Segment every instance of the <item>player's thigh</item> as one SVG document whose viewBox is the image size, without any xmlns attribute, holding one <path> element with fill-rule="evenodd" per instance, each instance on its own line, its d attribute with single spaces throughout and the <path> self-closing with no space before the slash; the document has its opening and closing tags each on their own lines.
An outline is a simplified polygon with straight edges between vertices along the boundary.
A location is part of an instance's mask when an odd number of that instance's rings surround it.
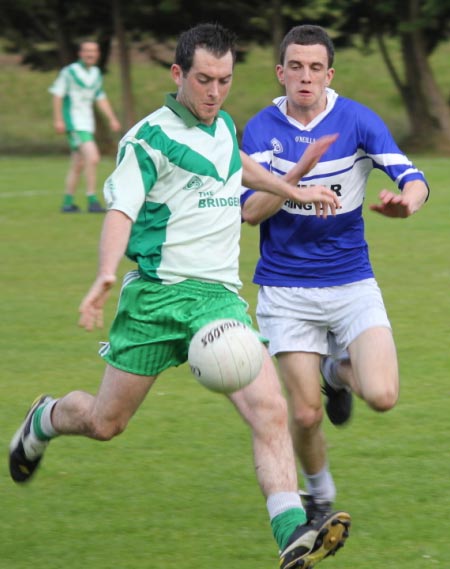
<svg viewBox="0 0 450 569">
<path fill-rule="evenodd" d="M 88 140 L 84 142 L 79 146 L 79 151 L 83 157 L 85 163 L 95 164 L 99 162 L 100 158 L 100 153 L 97 145 L 95 140 Z"/>
<path fill-rule="evenodd" d="M 373 400 L 386 396 L 394 402 L 398 396 L 399 384 L 399 375 L 396 349 L 391 329 L 387 327 L 375 326 L 364 331 L 352 341 L 348 347 L 354 376 L 364 399 Z"/>
<path fill-rule="evenodd" d="M 266 424 L 278 417 L 287 420 L 287 412 L 286 401 L 282 394 L 281 385 L 273 362 L 266 348 L 264 346 L 264 358 L 262 367 L 257 377 L 246 387 L 228 396 L 246 422 L 255 430 L 263 429 Z"/>
<path fill-rule="evenodd" d="M 96 418 L 101 421 L 110 422 L 116 422 L 125 425 L 131 418 L 142 403 L 155 380 L 157 376 L 145 376 L 129 373 L 107 365 L 105 371 L 102 381 L 95 399 L 94 407 L 93 411 Z"/>
<path fill-rule="evenodd" d="M 296 431 L 306 429 L 315 429 L 321 422 L 323 417 L 319 367 L 320 359 L 319 354 L 315 353 L 301 352 L 297 353 L 282 353 L 277 355 L 279 366 L 281 376 L 286 387 L 291 422 Z"/>
<path fill-rule="evenodd" d="M 320 358 L 319 354 L 312 352 L 284 352 L 277 354 L 277 358 L 280 374 L 287 391 L 291 405 L 299 412 L 309 409 L 321 409 L 320 368 Z"/>
</svg>

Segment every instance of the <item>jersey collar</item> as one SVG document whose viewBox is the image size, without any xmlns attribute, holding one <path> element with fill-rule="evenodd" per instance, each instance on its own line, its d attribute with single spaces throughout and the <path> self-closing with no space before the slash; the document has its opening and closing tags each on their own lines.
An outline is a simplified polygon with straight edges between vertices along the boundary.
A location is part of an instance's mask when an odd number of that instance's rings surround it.
<svg viewBox="0 0 450 569">
<path fill-rule="evenodd" d="M 217 116 L 211 126 L 203 123 L 192 113 L 183 105 L 176 100 L 177 93 L 167 93 L 165 100 L 165 105 L 168 107 L 183 120 L 187 127 L 189 128 L 197 126 L 208 132 L 214 132 L 216 126 Z"/>
<path fill-rule="evenodd" d="M 285 96 L 278 97 L 273 100 L 273 103 L 277 106 L 281 113 L 286 116 L 287 120 L 302 130 L 311 130 L 327 116 L 331 111 L 334 107 L 338 96 L 337 92 L 330 88 L 326 88 L 327 100 L 327 104 L 325 109 L 307 125 L 304 125 L 295 120 L 294 118 L 287 115 L 287 97 Z"/>
</svg>

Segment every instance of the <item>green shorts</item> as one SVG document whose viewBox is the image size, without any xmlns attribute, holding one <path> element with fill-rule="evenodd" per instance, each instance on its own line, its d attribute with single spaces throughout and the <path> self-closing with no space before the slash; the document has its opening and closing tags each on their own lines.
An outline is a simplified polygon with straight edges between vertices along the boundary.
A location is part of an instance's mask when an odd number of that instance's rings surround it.
<svg viewBox="0 0 450 569">
<path fill-rule="evenodd" d="M 94 141 L 94 134 L 90 132 L 84 131 L 77 131 L 73 130 L 67 132 L 67 136 L 69 144 L 71 151 L 77 151 L 81 144 L 91 141 Z"/>
<path fill-rule="evenodd" d="M 204 325 L 217 319 L 230 318 L 240 321 L 251 327 L 252 321 L 247 312 L 248 304 L 238 295 L 218 284 L 187 280 L 171 285 L 164 285 L 142 279 L 137 271 L 130 271 L 124 279 L 117 312 L 110 331 L 109 342 L 103 345 L 99 353 L 111 366 L 138 375 L 153 376 L 172 366 L 178 366 L 187 361 L 188 348 L 193 335 Z"/>
</svg>

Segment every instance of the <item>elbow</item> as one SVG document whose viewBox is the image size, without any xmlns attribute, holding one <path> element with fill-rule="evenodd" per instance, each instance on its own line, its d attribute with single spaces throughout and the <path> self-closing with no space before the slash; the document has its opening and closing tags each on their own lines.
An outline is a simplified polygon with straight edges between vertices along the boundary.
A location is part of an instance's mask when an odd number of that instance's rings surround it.
<svg viewBox="0 0 450 569">
<path fill-rule="evenodd" d="M 242 220 L 242 222 L 245 222 L 252 226 L 258 226 L 260 222 L 259 218 L 255 215 L 250 212 L 246 211 L 244 207 L 241 214 Z"/>
</svg>

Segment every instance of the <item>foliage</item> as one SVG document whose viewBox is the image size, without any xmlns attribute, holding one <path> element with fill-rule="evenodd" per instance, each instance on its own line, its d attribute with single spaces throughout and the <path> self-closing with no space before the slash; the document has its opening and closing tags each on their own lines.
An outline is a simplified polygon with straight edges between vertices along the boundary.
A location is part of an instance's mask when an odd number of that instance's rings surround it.
<svg viewBox="0 0 450 569">
<path fill-rule="evenodd" d="M 336 27 L 345 34 L 349 34 L 354 38 L 361 37 L 366 44 L 378 34 L 393 36 L 419 28 L 423 31 L 426 42 L 426 50 L 428 55 L 432 53 L 440 43 L 450 37 L 450 0 L 415 0 L 406 2 L 402 0 L 387 0 L 375 2 L 367 2 L 363 0 L 334 0 L 328 2 L 328 8 L 333 9 L 340 15 L 336 21 Z M 407 12 L 413 9 L 416 4 L 416 16 L 413 22 L 405 17 Z"/>
</svg>

